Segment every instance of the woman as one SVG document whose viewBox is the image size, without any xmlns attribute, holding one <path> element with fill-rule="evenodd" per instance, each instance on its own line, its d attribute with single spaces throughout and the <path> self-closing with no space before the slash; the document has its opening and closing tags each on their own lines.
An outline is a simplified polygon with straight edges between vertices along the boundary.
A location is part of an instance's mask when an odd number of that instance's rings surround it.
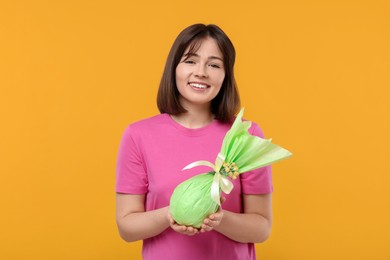
<svg viewBox="0 0 390 260">
<path fill-rule="evenodd" d="M 234 115 L 239 109 L 240 103 L 233 72 L 235 53 L 232 43 L 223 31 L 215 25 L 195 24 L 183 30 L 176 39 L 170 51 L 158 92 L 157 103 L 161 114 L 132 124 L 125 131 L 120 146 L 117 167 L 117 223 L 120 235 L 126 242 L 143 240 L 143 259 L 256 259 L 254 243 L 263 242 L 268 238 L 272 221 L 271 198 L 272 186 L 270 166 L 242 174 L 233 182 L 234 188 L 218 211 L 205 219 L 200 230 L 176 224 L 169 214 L 169 199 L 175 187 L 183 181 L 197 174 L 208 172 L 208 168 L 198 167 L 182 172 L 183 167 L 196 160 L 214 161 L 221 147 L 222 141 L 234 119 Z M 259 127 L 253 123 L 249 131 L 254 135 L 264 137 Z"/>
</svg>

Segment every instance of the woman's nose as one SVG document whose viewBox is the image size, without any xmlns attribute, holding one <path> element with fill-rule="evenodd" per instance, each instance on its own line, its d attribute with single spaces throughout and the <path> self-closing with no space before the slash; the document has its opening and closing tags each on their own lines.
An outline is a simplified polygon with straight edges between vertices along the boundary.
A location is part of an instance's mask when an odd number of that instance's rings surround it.
<svg viewBox="0 0 390 260">
<path fill-rule="evenodd" d="M 207 77 L 207 71 L 206 66 L 200 63 L 199 63 L 197 67 L 195 72 L 195 76 L 202 77 Z"/>
</svg>

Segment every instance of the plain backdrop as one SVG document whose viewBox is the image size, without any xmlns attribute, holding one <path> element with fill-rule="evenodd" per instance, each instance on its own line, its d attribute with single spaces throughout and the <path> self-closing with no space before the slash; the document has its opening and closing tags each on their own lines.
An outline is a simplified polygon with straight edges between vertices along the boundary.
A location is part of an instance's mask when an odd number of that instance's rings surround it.
<svg viewBox="0 0 390 260">
<path fill-rule="evenodd" d="M 157 114 L 156 93 L 168 52 L 177 34 L 192 23 L 216 23 L 229 35 L 237 50 L 236 75 L 246 118 L 259 123 L 268 138 L 295 153 L 292 158 L 274 165 L 274 222 L 271 237 L 265 243 L 256 245 L 258 258 L 267 260 L 390 259 L 390 209 L 389 125 L 390 19 L 390 2 L 385 0 L 291 1 L 203 1 L 117 1 L 29 1 L 18 0 L 0 2 L 0 259 L 141 259 L 141 242 L 126 244 L 118 235 L 115 222 L 115 167 L 119 141 L 127 124 Z"/>
</svg>

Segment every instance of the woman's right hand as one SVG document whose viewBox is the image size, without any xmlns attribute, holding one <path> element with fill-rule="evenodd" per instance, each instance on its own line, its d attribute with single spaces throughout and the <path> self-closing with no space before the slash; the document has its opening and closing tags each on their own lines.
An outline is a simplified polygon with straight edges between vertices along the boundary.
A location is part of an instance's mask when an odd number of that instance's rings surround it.
<svg viewBox="0 0 390 260">
<path fill-rule="evenodd" d="M 171 228 L 175 231 L 181 234 L 182 234 L 186 235 L 191 236 L 195 235 L 199 233 L 199 230 L 191 226 L 187 226 L 181 225 L 175 222 L 175 221 L 170 214 L 169 209 L 168 207 L 168 217 L 170 225 Z"/>
</svg>

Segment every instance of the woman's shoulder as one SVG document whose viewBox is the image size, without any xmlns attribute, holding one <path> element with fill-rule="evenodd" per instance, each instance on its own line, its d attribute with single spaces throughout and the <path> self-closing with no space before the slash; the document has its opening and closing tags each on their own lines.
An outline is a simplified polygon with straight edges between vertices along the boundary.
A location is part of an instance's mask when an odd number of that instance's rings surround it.
<svg viewBox="0 0 390 260">
<path fill-rule="evenodd" d="M 264 134 L 262 129 L 259 124 L 254 121 L 253 120 L 242 117 L 242 122 L 250 122 L 250 126 L 248 130 L 248 131 L 251 135 L 258 136 L 262 138 L 264 138 Z M 237 117 L 238 116 L 233 116 L 230 121 L 231 122 L 222 123 L 226 126 L 229 126 L 229 128 L 232 126 Z"/>
<path fill-rule="evenodd" d="M 158 114 L 156 115 L 138 120 L 133 122 L 128 125 L 129 127 L 138 128 L 148 127 L 151 125 L 159 124 L 164 122 L 165 120 L 166 122 L 167 114 Z"/>
<path fill-rule="evenodd" d="M 258 136 L 262 138 L 264 138 L 264 134 L 262 129 L 259 125 L 259 124 L 251 120 L 244 118 L 242 118 L 242 121 L 250 121 L 251 123 L 251 125 L 249 129 L 248 128 L 248 132 L 252 135 Z"/>
<path fill-rule="evenodd" d="M 125 132 L 127 134 L 132 134 L 132 135 L 136 134 L 140 134 L 151 131 L 152 130 L 161 128 L 164 124 L 167 124 L 168 115 L 166 114 L 159 114 L 149 117 L 136 121 L 133 122 L 127 125 Z"/>
</svg>

